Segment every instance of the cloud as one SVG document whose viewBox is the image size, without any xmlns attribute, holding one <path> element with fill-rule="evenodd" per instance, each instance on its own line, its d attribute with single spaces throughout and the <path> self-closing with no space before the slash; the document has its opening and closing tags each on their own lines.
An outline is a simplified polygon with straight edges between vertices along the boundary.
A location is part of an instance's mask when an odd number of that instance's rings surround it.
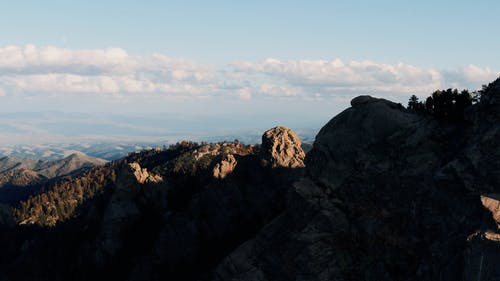
<svg viewBox="0 0 500 281">
<path fill-rule="evenodd" d="M 278 97 L 289 97 L 296 96 L 297 94 L 296 90 L 290 87 L 283 86 L 271 84 L 262 84 L 259 89 L 262 94 Z"/>
<path fill-rule="evenodd" d="M 138 93 L 143 94 L 152 93 L 185 94 L 193 95 L 202 94 L 211 85 L 205 85 L 205 88 L 197 84 L 183 83 L 177 83 L 174 81 L 154 81 L 147 79 L 143 79 L 131 76 L 116 76 L 98 75 L 89 76 L 70 74 L 63 74 L 54 73 L 50 74 L 38 74 L 10 77 L 1 79 L 5 84 L 22 92 L 37 93 L 92 93 L 103 94 L 126 93 Z"/>
<path fill-rule="evenodd" d="M 4 97 L 6 95 L 4 90 L 1 88 L 0 89 L 0 97 Z"/>
<path fill-rule="evenodd" d="M 41 73 L 56 72 L 87 73 L 94 72 L 96 73 L 117 72 L 123 71 L 128 72 L 132 72 L 137 62 L 127 54 L 125 50 L 118 48 L 99 49 L 87 50 L 75 50 L 59 48 L 51 46 L 40 48 L 32 45 L 28 45 L 23 48 L 15 46 L 8 46 L 0 49 L 0 68 L 3 72 L 7 71 L 16 72 L 34 72 Z"/>
<path fill-rule="evenodd" d="M 161 54 L 153 54 L 144 56 L 132 55 L 122 48 L 90 49 L 70 49 L 51 46 L 41 47 L 28 45 L 24 47 L 10 46 L 0 48 L 0 90 L 0 97 L 7 92 L 19 95 L 64 95 L 87 94 L 108 95 L 123 100 L 128 96 L 147 95 L 152 98 L 159 97 L 175 97 L 199 99 L 214 98 L 237 98 L 244 100 L 268 98 L 316 100 L 329 98 L 342 99 L 360 94 L 369 94 L 391 97 L 405 97 L 411 94 L 427 94 L 439 88 L 457 87 L 478 88 L 496 78 L 499 72 L 487 67 L 482 67 L 471 64 L 460 70 L 445 71 L 402 63 L 390 64 L 364 60 L 343 61 L 339 58 L 331 60 L 281 60 L 270 58 L 260 62 L 242 61 L 219 67 L 198 64 L 188 59 L 174 58 Z"/>
<path fill-rule="evenodd" d="M 238 89 L 238 93 L 241 100 L 250 100 L 252 96 L 251 91 L 249 88 L 243 88 L 239 90 Z"/>
<path fill-rule="evenodd" d="M 75 50 L 59 48 L 50 46 L 41 48 L 29 45 L 23 48 L 15 46 L 0 48 L 0 85 L 10 88 L 17 92 L 42 93 L 92 93 L 96 94 L 137 93 L 152 93 L 196 95 L 204 94 L 215 87 L 211 83 L 216 83 L 215 71 L 209 67 L 198 65 L 188 60 L 171 58 L 161 54 L 155 54 L 145 57 L 129 55 L 125 50 L 118 48 L 83 50 Z"/>
<path fill-rule="evenodd" d="M 346 63 L 339 59 L 330 61 L 324 60 L 310 60 L 282 61 L 274 59 L 267 59 L 258 65 L 247 62 L 240 62 L 232 65 L 237 73 L 247 73 L 257 75 L 263 74 L 269 78 L 282 81 L 288 85 L 304 90 L 311 87 L 322 88 L 324 92 L 345 91 L 361 91 L 394 92 L 405 94 L 412 92 L 428 92 L 441 87 L 442 77 L 438 71 L 430 68 L 420 68 L 412 65 L 400 63 L 394 65 L 377 63 L 370 61 L 353 61 Z M 264 91 L 276 94 L 278 87 L 274 86 L 272 91 L 265 91 L 270 87 L 264 86 Z M 287 90 L 288 95 L 294 96 L 293 91 Z"/>
<path fill-rule="evenodd" d="M 463 71 L 464 76 L 468 81 L 472 82 L 476 82 L 483 83 L 494 80 L 500 76 L 500 72 L 499 71 L 495 71 L 487 67 L 488 68 L 481 68 L 475 65 L 471 64 L 464 68 Z"/>
</svg>

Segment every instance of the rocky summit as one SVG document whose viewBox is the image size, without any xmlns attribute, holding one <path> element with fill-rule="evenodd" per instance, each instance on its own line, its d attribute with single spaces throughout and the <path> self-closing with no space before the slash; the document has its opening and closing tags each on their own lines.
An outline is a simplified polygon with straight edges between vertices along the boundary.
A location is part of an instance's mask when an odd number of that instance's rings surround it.
<svg viewBox="0 0 500 281">
<path fill-rule="evenodd" d="M 263 134 L 262 139 L 261 153 L 262 155 L 264 165 L 269 165 L 272 167 L 280 167 L 291 168 L 304 167 L 304 162 L 305 154 L 301 146 L 301 142 L 297 135 L 290 129 L 282 126 L 279 126 L 268 130 Z"/>
<path fill-rule="evenodd" d="M 353 98 L 351 107 L 334 117 L 320 130 L 310 151 L 305 155 L 298 136 L 289 128 L 276 127 L 264 132 L 261 145 L 246 145 L 236 141 L 211 144 L 199 144 L 185 141 L 162 150 L 146 150 L 96 168 L 51 182 L 28 199 L 9 206 L 0 205 L 0 280 L 253 280 L 441 280 L 492 281 L 500 278 L 500 79 L 483 88 L 478 102 L 467 107 L 460 118 L 448 119 L 413 111 L 388 100 L 366 96 Z M 8 167 L 13 161 L 4 161 Z"/>
</svg>

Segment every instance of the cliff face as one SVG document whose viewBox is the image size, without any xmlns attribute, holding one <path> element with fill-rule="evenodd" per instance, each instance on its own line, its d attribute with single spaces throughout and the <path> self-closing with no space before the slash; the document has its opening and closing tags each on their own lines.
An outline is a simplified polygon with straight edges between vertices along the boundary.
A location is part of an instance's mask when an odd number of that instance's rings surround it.
<svg viewBox="0 0 500 281">
<path fill-rule="evenodd" d="M 500 79 L 490 85 L 483 94 L 481 102 L 468 108 L 464 123 L 448 123 L 412 113 L 392 102 L 367 96 L 356 97 L 349 108 L 329 121 L 320 131 L 312 148 L 305 157 L 299 140 L 291 130 L 278 126 L 264 133 L 261 147 L 234 143 L 200 145 L 186 142 L 162 151 L 153 150 L 135 154 L 87 174 L 76 176 L 20 206 L 15 212 L 17 221 L 39 226 L 9 227 L 12 222 L 4 209 L 2 218 L 10 223 L 1 225 L 6 230 L 0 233 L 0 244 L 9 258 L 0 258 L 0 280 L 68 280 L 92 280 L 98 278 L 137 280 L 455 280 L 498 280 L 500 272 L 498 268 L 500 244 Z M 66 268 L 53 272 L 62 263 Z"/>
<path fill-rule="evenodd" d="M 496 280 L 500 275 L 498 267 L 500 197 L 498 192 L 500 149 L 500 80 L 496 80 L 483 95 L 483 101 L 469 109 L 466 122 L 459 124 L 440 123 L 432 119 L 414 115 L 392 102 L 364 96 L 353 99 L 351 107 L 331 120 L 319 133 L 312 149 L 306 157 L 307 176 L 293 185 L 283 213 L 269 224 L 253 239 L 241 246 L 221 262 L 215 271 L 217 280 L 371 280 Z"/>
<path fill-rule="evenodd" d="M 408 128 L 417 120 L 418 116 L 406 112 L 402 106 L 383 99 L 378 99 L 367 96 L 361 96 L 351 100 L 352 107 L 347 109 L 335 117 L 322 128 L 318 134 L 312 150 L 309 154 L 306 162 L 310 175 L 322 184 L 332 189 L 336 188 L 343 184 L 346 179 L 355 172 L 361 162 L 369 160 L 363 158 L 382 155 L 391 147 L 382 147 L 389 144 L 384 141 L 396 132 Z"/>
</svg>

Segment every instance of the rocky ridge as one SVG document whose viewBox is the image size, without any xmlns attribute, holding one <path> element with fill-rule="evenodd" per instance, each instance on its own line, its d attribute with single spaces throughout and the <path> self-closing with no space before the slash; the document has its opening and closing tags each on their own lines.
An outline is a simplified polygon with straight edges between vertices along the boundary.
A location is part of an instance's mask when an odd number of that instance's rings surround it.
<svg viewBox="0 0 500 281">
<path fill-rule="evenodd" d="M 391 101 L 365 96 L 354 98 L 350 107 L 329 121 L 318 134 L 312 148 L 305 157 L 298 138 L 289 128 L 277 127 L 264 133 L 260 147 L 238 143 L 202 144 L 184 142 L 165 150 L 144 151 L 103 167 L 100 173 L 78 179 L 80 183 L 103 178 L 101 191 L 85 196 L 85 188 L 72 214 L 59 217 L 47 227 L 44 212 L 29 222 L 40 227 L 35 233 L 21 226 L 21 232 L 8 228 L 0 233 L 9 243 L 0 244 L 5 251 L 16 258 L 0 260 L 0 280 L 65 280 L 71 277 L 76 281 L 100 278 L 136 280 L 480 280 L 497 280 L 500 275 L 497 265 L 500 260 L 499 202 L 500 162 L 500 79 L 485 88 L 480 102 L 470 107 L 463 122 L 451 123 L 416 114 Z M 20 214 L 34 214 L 42 206 L 58 206 L 41 194 L 33 204 L 22 205 Z M 54 273 L 51 269 L 62 262 L 70 269 Z M 57 190 L 70 191 L 79 186 L 70 181 L 67 188 Z M 57 212 L 59 208 L 50 208 L 50 212 Z"/>
<path fill-rule="evenodd" d="M 484 93 L 482 101 L 469 109 L 467 121 L 461 124 L 449 124 L 413 114 L 397 104 L 381 99 L 364 96 L 353 99 L 351 107 L 335 117 L 319 132 L 312 150 L 306 157 L 308 177 L 294 184 L 287 201 L 285 211 L 268 225 L 253 239 L 242 245 L 219 264 L 216 270 L 216 280 L 371 280 L 496 280 L 500 274 L 497 265 L 500 257 L 498 253 L 500 237 L 497 225 L 500 202 L 497 189 L 499 165 L 499 146 L 500 80 L 496 80 Z"/>
</svg>

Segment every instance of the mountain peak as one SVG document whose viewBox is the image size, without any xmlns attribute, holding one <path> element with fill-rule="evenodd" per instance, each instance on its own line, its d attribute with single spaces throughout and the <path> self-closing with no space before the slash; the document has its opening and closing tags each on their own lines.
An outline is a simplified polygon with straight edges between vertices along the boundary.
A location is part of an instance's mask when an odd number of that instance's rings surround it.
<svg viewBox="0 0 500 281">
<path fill-rule="evenodd" d="M 305 154 L 301 146 L 301 142 L 298 136 L 289 128 L 281 126 L 278 126 L 268 130 L 263 134 L 261 152 L 264 165 L 269 165 L 274 168 L 277 167 L 293 168 L 304 167 L 304 162 Z"/>
<path fill-rule="evenodd" d="M 37 167 L 36 171 L 45 176 L 49 178 L 72 174 L 83 169 L 89 169 L 98 166 L 104 165 L 107 161 L 102 159 L 89 157 L 83 153 L 75 152 L 62 159 L 58 160 L 43 162 Z"/>
</svg>

